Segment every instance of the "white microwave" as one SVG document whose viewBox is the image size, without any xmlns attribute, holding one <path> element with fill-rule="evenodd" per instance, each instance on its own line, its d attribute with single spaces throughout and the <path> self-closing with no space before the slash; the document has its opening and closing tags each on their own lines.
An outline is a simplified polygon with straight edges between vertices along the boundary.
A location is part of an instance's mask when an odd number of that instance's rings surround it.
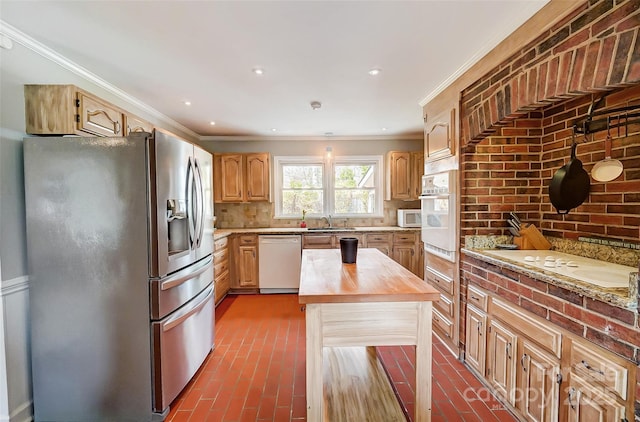
<svg viewBox="0 0 640 422">
<path fill-rule="evenodd" d="M 397 223 L 399 227 L 421 227 L 422 220 L 421 209 L 397 209 Z"/>
</svg>

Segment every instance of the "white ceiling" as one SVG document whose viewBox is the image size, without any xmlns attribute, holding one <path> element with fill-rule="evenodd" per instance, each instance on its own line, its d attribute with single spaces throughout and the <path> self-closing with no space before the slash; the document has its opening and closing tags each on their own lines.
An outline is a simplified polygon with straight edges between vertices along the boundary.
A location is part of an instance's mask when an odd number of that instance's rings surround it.
<svg viewBox="0 0 640 422">
<path fill-rule="evenodd" d="M 0 0 L 0 19 L 159 112 L 202 136 L 229 136 L 252 137 L 272 136 L 321 137 L 329 132 L 338 137 L 408 136 L 422 133 L 421 103 L 470 66 L 542 7 L 548 0 L 350 1 L 42 1 L 12 1 Z M 313 111 L 309 103 L 315 100 L 322 102 L 321 109 Z M 264 68 L 264 74 L 258 77 L 251 70 L 256 67 Z M 375 78 L 367 73 L 372 68 L 382 69 Z"/>
</svg>

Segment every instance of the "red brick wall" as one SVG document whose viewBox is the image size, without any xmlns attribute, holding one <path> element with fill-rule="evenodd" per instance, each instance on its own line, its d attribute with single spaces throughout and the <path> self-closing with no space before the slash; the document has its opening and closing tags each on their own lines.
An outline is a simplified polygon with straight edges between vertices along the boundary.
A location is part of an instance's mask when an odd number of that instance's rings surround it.
<svg viewBox="0 0 640 422">
<path fill-rule="evenodd" d="M 612 182 L 598 182 L 591 179 L 590 195 L 584 203 L 566 215 L 558 215 L 549 201 L 548 188 L 555 172 L 569 160 L 574 122 L 585 118 L 592 101 L 591 96 L 583 96 L 527 114 L 526 118 L 514 120 L 507 126 L 498 128 L 495 135 L 467 145 L 461 149 L 460 164 L 462 170 L 461 193 L 461 235 L 480 234 L 508 234 L 505 221 L 510 211 L 516 212 L 524 221 L 535 224 L 545 235 L 575 239 L 579 236 L 600 236 L 640 243 L 640 126 L 636 124 L 621 129 L 620 138 L 616 129 L 612 129 L 612 156 L 624 164 L 624 173 Z M 588 136 L 578 135 L 577 158 L 581 160 L 587 173 L 599 161 L 605 158 L 604 148 L 605 130 Z M 634 104 L 640 108 L 640 85 L 609 94 L 600 108 L 609 108 Z"/>
<path fill-rule="evenodd" d="M 497 128 L 530 111 L 571 98 L 640 83 L 640 0 L 601 0 L 596 1 L 586 1 L 571 14 L 527 45 L 482 78 L 463 91 L 461 105 L 461 140 L 462 144 L 494 134 Z"/>
</svg>

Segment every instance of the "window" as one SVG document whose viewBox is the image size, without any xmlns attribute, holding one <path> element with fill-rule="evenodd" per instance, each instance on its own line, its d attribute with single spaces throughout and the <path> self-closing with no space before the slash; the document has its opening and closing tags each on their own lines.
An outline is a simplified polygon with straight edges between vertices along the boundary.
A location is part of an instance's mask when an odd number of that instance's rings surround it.
<svg viewBox="0 0 640 422">
<path fill-rule="evenodd" d="M 276 218 L 299 218 L 302 214 L 302 210 L 306 210 L 308 216 L 313 217 L 330 215 L 340 217 L 378 217 L 383 215 L 382 207 L 383 165 L 381 156 L 355 156 L 351 157 L 337 157 L 329 162 L 320 157 L 274 157 L 275 183 L 274 196 L 276 203 Z"/>
</svg>

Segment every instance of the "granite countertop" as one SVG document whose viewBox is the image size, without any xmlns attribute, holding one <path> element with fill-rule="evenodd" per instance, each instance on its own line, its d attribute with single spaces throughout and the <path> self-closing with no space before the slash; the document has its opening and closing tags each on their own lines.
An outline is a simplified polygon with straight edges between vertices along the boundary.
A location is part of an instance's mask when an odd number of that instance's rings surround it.
<svg viewBox="0 0 640 422">
<path fill-rule="evenodd" d="M 558 286 L 585 296 L 603 301 L 615 306 L 635 311 L 638 307 L 638 273 L 630 273 L 629 288 L 608 288 L 602 287 L 589 283 L 534 267 L 521 262 L 510 260 L 506 258 L 496 256 L 491 254 L 492 249 L 461 248 L 461 251 L 467 255 L 485 262 L 523 274 L 534 279 Z"/>
<path fill-rule="evenodd" d="M 264 228 L 241 228 L 219 229 L 215 229 L 214 234 L 214 239 L 220 239 L 236 233 L 245 234 L 311 234 L 318 233 L 322 234 L 331 233 L 359 233 L 382 232 L 415 231 L 420 231 L 420 227 L 406 228 L 395 226 L 373 226 L 371 227 L 364 227 L 344 228 L 336 227 L 329 230 L 309 230 L 309 228 L 278 228 L 274 227 Z"/>
</svg>

